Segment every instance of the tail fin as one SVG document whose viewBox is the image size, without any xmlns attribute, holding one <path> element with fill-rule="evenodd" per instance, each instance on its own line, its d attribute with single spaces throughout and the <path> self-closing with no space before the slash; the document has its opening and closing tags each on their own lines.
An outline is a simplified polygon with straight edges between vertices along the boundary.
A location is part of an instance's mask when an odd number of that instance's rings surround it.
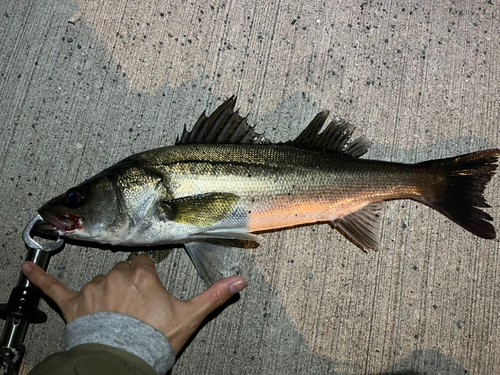
<svg viewBox="0 0 500 375">
<path fill-rule="evenodd" d="M 440 199 L 432 200 L 424 199 L 424 203 L 439 211 L 453 221 L 477 236 L 488 239 L 492 239 L 496 237 L 495 229 L 489 221 L 494 220 L 491 216 L 477 207 L 485 208 L 490 207 L 486 202 L 483 195 L 486 185 L 491 179 L 497 168 L 497 161 L 500 153 L 500 149 L 490 149 L 450 158 L 430 161 L 419 164 L 428 167 L 441 169 L 446 174 L 442 194 L 438 194 Z"/>
</svg>

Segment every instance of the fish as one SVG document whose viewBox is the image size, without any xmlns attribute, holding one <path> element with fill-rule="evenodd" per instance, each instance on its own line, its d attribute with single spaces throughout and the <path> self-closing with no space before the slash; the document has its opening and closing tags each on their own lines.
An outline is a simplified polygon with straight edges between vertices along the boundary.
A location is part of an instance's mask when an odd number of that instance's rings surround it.
<svg viewBox="0 0 500 375">
<path fill-rule="evenodd" d="M 329 111 L 320 112 L 294 140 L 274 143 L 251 127 L 235 108 L 236 99 L 233 95 L 208 116 L 203 112 L 191 131 L 186 128 L 173 145 L 150 150 L 129 156 L 47 202 L 38 210 L 43 219 L 35 228 L 38 232 L 54 234 L 61 237 L 104 244 L 137 247 L 176 244 L 184 246 L 200 276 L 209 285 L 224 276 L 229 266 L 223 259 L 223 250 L 238 241 L 259 241 L 261 232 L 298 226 L 328 223 L 362 250 L 379 249 L 380 211 L 384 201 L 409 199 L 433 208 L 469 232 L 484 239 L 494 239 L 496 235 L 491 216 L 482 209 L 490 207 L 484 197 L 484 189 L 495 173 L 500 149 L 490 149 L 453 157 L 410 164 L 373 160 L 362 158 L 372 144 L 363 137 L 353 138 L 354 126 L 337 116 L 325 126 Z"/>
</svg>

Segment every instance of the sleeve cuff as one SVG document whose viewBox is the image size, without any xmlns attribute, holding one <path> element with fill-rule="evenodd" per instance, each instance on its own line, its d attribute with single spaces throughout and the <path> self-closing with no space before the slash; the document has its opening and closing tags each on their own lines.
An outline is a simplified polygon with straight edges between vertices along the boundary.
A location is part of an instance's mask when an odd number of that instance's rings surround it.
<svg viewBox="0 0 500 375">
<path fill-rule="evenodd" d="M 111 346 L 122 349 L 137 356 L 142 359 L 152 367 L 159 375 L 164 374 L 175 364 L 175 352 L 165 336 L 159 331 L 145 323 L 135 318 L 123 314 L 107 312 L 101 312 L 82 316 L 67 324 L 65 331 L 65 350 L 69 350 L 74 347 L 82 344 L 97 343 Z"/>
</svg>

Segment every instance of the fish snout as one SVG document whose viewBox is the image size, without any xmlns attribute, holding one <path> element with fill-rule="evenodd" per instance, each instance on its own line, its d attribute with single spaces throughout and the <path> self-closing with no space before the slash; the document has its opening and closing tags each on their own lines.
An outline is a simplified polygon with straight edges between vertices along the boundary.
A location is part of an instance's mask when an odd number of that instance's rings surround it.
<svg viewBox="0 0 500 375">
<path fill-rule="evenodd" d="M 62 236 L 67 232 L 72 231 L 83 228 L 81 217 L 77 215 L 65 213 L 56 213 L 46 210 L 42 207 L 43 208 L 38 211 L 44 220 L 37 222 L 34 229 L 39 232 L 46 233 L 56 234 Z"/>
</svg>

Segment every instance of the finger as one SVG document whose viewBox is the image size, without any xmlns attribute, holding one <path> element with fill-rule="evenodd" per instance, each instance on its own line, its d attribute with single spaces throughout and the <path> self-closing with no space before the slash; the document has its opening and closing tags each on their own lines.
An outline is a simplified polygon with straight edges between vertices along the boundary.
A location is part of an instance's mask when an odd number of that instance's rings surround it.
<svg viewBox="0 0 500 375">
<path fill-rule="evenodd" d="M 115 266 L 111 269 L 115 270 L 126 271 L 130 271 L 131 267 L 130 263 L 129 263 L 125 261 L 122 261 L 115 264 Z"/>
<path fill-rule="evenodd" d="M 235 294 L 243 290 L 247 285 L 245 279 L 237 276 L 231 276 L 233 277 L 226 278 L 219 281 L 214 284 L 204 292 L 190 300 L 190 303 L 195 306 L 194 309 L 198 311 L 198 315 L 201 319 L 205 319 L 206 316 L 219 307 L 226 303 L 229 298 Z"/>
<path fill-rule="evenodd" d="M 98 284 L 102 282 L 105 278 L 105 275 L 98 275 L 94 277 L 89 283 L 93 283 Z"/>
<path fill-rule="evenodd" d="M 145 267 L 149 269 L 151 268 L 156 272 L 155 264 L 153 260 L 148 256 L 144 254 L 140 254 L 134 258 L 130 265 L 131 269 L 132 270 L 133 270 L 140 267 Z"/>
<path fill-rule="evenodd" d="M 27 278 L 44 293 L 50 298 L 61 308 L 65 301 L 74 296 L 77 292 L 69 288 L 59 281 L 47 273 L 37 265 L 32 262 L 25 262 L 22 266 L 23 271 Z"/>
</svg>

